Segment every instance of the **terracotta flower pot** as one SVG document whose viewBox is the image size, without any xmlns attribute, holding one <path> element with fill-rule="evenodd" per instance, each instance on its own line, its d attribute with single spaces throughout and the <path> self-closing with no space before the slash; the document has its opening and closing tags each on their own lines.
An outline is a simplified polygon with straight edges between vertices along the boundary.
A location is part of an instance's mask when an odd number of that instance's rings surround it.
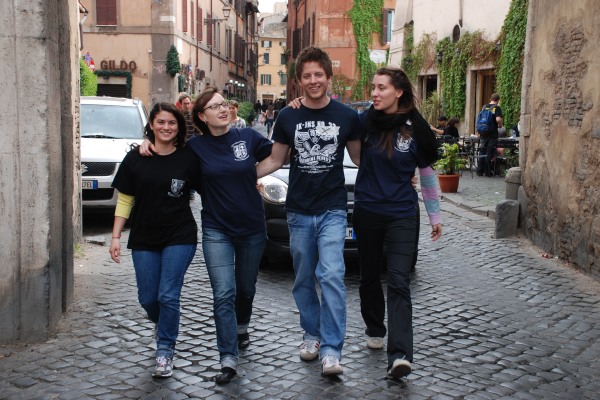
<svg viewBox="0 0 600 400">
<path fill-rule="evenodd" d="M 438 175 L 440 187 L 441 192 L 446 193 L 456 193 L 459 185 L 459 181 L 460 175 L 456 174 L 454 175 Z"/>
</svg>

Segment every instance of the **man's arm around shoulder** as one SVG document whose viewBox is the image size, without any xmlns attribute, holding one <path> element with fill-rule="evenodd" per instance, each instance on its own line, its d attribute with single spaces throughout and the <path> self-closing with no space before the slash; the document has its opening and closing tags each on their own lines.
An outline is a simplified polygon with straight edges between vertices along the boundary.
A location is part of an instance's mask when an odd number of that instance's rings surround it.
<svg viewBox="0 0 600 400">
<path fill-rule="evenodd" d="M 359 140 L 350 140 L 346 142 L 346 147 L 348 151 L 348 153 L 352 161 L 352 162 L 358 166 L 360 166 L 360 159 L 361 141 Z"/>
<path fill-rule="evenodd" d="M 274 142 L 272 148 L 270 156 L 264 159 L 257 164 L 256 168 L 257 174 L 257 178 L 261 178 L 275 171 L 283 166 L 285 162 L 288 155 L 289 146 L 278 142 Z"/>
</svg>

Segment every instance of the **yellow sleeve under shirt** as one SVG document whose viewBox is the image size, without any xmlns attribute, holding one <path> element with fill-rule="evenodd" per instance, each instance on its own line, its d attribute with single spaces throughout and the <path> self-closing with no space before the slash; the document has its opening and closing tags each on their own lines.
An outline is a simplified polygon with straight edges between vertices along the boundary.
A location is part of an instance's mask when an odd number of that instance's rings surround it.
<svg viewBox="0 0 600 400">
<path fill-rule="evenodd" d="M 115 216 L 122 217 L 128 219 L 133 206 L 134 205 L 135 197 L 118 192 L 117 204 L 115 211 Z"/>
</svg>

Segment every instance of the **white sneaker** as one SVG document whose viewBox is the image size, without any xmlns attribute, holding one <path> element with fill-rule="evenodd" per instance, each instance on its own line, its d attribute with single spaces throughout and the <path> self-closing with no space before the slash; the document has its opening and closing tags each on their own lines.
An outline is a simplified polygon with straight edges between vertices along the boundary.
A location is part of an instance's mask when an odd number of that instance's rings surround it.
<svg viewBox="0 0 600 400">
<path fill-rule="evenodd" d="M 396 378 L 396 379 L 404 377 L 410 374 L 412 370 L 411 363 L 403 358 L 401 359 L 397 359 L 393 362 L 392 366 L 388 371 L 388 376 L 392 378 Z"/>
<path fill-rule="evenodd" d="M 172 376 L 173 372 L 173 360 L 170 358 L 161 356 L 156 358 L 156 365 L 155 370 L 151 376 L 159 378 L 164 378 Z"/>
<path fill-rule="evenodd" d="M 322 374 L 327 376 L 338 375 L 343 374 L 343 369 L 339 362 L 338 358 L 332 355 L 326 355 L 322 360 Z"/>
<path fill-rule="evenodd" d="M 305 361 L 310 361 L 316 359 L 318 356 L 320 346 L 320 342 L 316 340 L 304 340 L 300 347 L 300 358 Z"/>
<path fill-rule="evenodd" d="M 379 337 L 368 337 L 367 340 L 367 347 L 371 349 L 382 349 L 384 346 L 384 342 L 383 338 Z"/>
</svg>

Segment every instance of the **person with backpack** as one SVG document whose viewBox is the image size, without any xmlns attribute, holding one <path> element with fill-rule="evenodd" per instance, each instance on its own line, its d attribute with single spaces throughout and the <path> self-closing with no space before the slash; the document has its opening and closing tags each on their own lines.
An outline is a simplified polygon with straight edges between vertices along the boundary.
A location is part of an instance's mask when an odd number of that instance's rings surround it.
<svg viewBox="0 0 600 400">
<path fill-rule="evenodd" d="M 480 137 L 479 148 L 479 153 L 477 171 L 477 176 L 493 176 L 494 172 L 491 168 L 492 160 L 495 154 L 498 138 L 498 128 L 502 127 L 503 121 L 503 116 L 502 111 L 499 105 L 500 97 L 498 93 L 493 93 L 490 99 L 490 103 L 485 105 L 479 113 L 476 123 L 476 130 Z"/>
</svg>

